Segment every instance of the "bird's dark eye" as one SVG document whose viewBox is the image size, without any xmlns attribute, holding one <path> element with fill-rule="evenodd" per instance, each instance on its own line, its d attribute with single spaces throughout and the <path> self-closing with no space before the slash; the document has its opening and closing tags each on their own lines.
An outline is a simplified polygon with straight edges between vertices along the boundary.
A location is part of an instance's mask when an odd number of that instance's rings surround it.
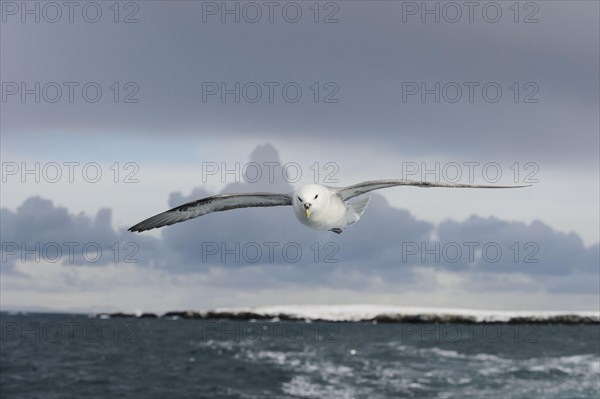
<svg viewBox="0 0 600 399">
<path fill-rule="evenodd" d="M 315 199 L 317 199 L 318 195 L 317 193 L 314 198 Z"/>
<path fill-rule="evenodd" d="M 300 202 L 303 202 L 301 198 L 299 197 L 297 197 Z"/>
</svg>

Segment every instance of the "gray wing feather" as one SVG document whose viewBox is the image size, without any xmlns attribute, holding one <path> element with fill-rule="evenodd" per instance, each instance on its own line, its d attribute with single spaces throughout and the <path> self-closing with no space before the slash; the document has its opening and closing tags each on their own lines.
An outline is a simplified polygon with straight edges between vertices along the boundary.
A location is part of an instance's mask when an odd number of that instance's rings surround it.
<svg viewBox="0 0 600 399">
<path fill-rule="evenodd" d="M 261 207 L 284 206 L 292 204 L 291 195 L 287 194 L 263 193 L 245 193 L 243 194 L 220 194 L 184 204 L 164 212 L 151 217 L 129 228 L 128 231 L 136 232 L 140 232 L 174 224 L 198 217 L 210 213 L 224 211 L 232 209 L 252 207 Z"/>
<path fill-rule="evenodd" d="M 351 186 L 333 189 L 344 201 L 371 191 L 386 188 L 397 186 L 437 187 L 452 188 L 512 188 L 529 187 L 525 185 L 515 186 L 481 185 L 467 184 L 443 183 L 437 183 L 409 180 L 380 180 L 376 181 L 368 181 L 356 184 Z"/>
</svg>

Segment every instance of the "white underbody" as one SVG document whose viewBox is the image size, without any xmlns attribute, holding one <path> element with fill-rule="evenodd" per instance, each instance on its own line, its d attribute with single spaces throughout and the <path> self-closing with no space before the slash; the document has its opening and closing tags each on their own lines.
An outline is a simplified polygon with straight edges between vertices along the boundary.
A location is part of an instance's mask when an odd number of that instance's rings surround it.
<svg viewBox="0 0 600 399">
<path fill-rule="evenodd" d="M 320 230 L 343 229 L 355 223 L 359 220 L 363 210 L 366 206 L 368 199 L 354 203 L 346 203 L 335 193 L 327 187 L 318 185 L 310 185 L 313 190 L 318 189 L 320 197 L 317 200 L 312 197 L 315 191 L 310 191 L 310 197 L 301 202 L 298 197 L 306 193 L 306 186 L 294 193 L 293 202 L 293 207 L 295 215 L 301 223 L 313 229 Z M 311 209 L 310 218 L 307 214 L 303 204 L 311 200 Z"/>
</svg>

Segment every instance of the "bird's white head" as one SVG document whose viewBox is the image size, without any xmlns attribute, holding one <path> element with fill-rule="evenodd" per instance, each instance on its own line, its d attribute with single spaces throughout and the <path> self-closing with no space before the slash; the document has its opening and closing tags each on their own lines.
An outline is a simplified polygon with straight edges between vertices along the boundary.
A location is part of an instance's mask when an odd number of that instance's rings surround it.
<svg viewBox="0 0 600 399">
<path fill-rule="evenodd" d="M 292 201 L 294 209 L 299 213 L 303 213 L 309 220 L 312 213 L 317 213 L 322 209 L 326 207 L 329 196 L 329 189 L 319 184 L 309 184 L 300 188 L 294 192 Z"/>
</svg>

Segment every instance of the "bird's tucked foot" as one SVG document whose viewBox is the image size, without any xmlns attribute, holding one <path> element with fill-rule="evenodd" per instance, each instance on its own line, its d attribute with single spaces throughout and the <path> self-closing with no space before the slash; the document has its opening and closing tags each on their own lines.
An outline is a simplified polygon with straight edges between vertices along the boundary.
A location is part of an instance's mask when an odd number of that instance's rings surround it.
<svg viewBox="0 0 600 399">
<path fill-rule="evenodd" d="M 340 228 L 333 228 L 328 231 L 331 231 L 337 234 L 341 234 L 342 233 L 342 229 Z"/>
</svg>

